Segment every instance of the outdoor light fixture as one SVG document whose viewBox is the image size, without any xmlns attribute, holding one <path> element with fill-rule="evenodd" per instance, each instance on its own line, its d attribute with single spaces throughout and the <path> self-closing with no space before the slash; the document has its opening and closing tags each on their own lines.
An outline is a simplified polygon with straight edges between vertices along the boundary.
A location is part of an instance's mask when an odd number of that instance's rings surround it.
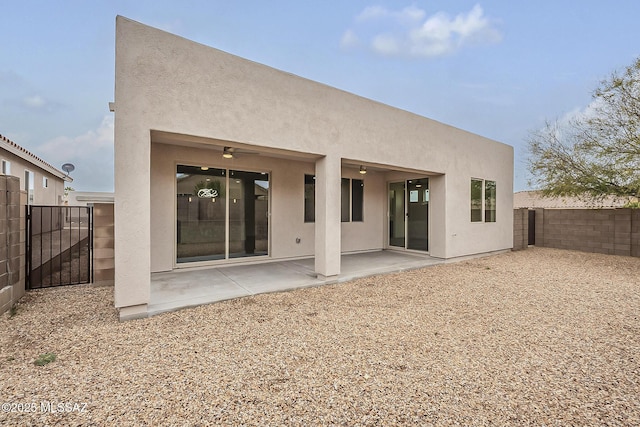
<svg viewBox="0 0 640 427">
<path fill-rule="evenodd" d="M 223 157 L 229 159 L 233 158 L 233 154 L 230 147 L 224 147 L 223 152 Z"/>
<path fill-rule="evenodd" d="M 200 168 L 202 171 L 206 171 L 209 170 L 209 167 L 203 166 Z"/>
<path fill-rule="evenodd" d="M 361 165 L 359 171 L 359 173 L 364 175 L 365 174 L 367 173 L 366 167 Z"/>
</svg>

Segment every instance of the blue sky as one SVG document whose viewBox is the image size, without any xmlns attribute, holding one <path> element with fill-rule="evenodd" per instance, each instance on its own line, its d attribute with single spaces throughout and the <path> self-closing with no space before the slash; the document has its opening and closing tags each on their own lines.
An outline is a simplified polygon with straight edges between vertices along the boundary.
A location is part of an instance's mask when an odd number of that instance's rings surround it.
<svg viewBox="0 0 640 427">
<path fill-rule="evenodd" d="M 640 55 L 640 2 L 636 0 L 597 1 L 591 0 L 553 0 L 525 1 L 501 0 L 469 1 L 464 0 L 384 1 L 368 0 L 176 1 L 72 0 L 62 1 L 0 0 L 3 36 L 0 42 L 0 133 L 58 167 L 67 162 L 76 164 L 73 187 L 86 191 L 113 191 L 113 115 L 107 110 L 114 93 L 114 46 L 115 18 L 118 14 L 225 51 L 513 145 L 515 149 L 515 191 L 527 189 L 526 136 L 549 120 L 573 114 L 585 108 L 599 82 L 615 70 L 630 64 Z"/>
</svg>

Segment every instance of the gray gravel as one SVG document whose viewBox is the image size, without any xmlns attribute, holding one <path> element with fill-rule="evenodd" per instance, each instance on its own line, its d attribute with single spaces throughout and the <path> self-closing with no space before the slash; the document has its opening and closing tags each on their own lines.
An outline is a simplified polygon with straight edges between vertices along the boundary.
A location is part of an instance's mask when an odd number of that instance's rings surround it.
<svg viewBox="0 0 640 427">
<path fill-rule="evenodd" d="M 113 289 L 83 285 L 30 292 L 19 304 L 17 314 L 0 318 L 0 401 L 21 412 L 0 412 L 0 425 L 415 425 L 640 425 L 640 259 L 537 248 L 341 284 L 239 299 L 119 324 L 113 308 Z M 32 363 L 42 353 L 55 353 L 57 360 L 39 368 Z M 60 412 L 44 412 L 48 404 Z"/>
</svg>

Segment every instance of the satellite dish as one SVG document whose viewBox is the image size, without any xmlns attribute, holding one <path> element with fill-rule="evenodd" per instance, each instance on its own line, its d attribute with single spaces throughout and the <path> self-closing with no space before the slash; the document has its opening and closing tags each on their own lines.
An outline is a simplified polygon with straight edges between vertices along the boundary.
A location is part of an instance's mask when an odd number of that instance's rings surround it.
<svg viewBox="0 0 640 427">
<path fill-rule="evenodd" d="M 66 163 L 62 165 L 62 169 L 68 176 L 69 174 L 69 173 L 75 170 L 75 166 L 73 164 L 69 163 Z"/>
</svg>

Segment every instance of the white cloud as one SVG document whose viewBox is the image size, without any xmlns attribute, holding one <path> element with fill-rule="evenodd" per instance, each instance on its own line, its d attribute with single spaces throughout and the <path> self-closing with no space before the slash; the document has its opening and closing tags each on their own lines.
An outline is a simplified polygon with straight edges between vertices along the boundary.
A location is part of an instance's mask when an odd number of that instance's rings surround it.
<svg viewBox="0 0 640 427">
<path fill-rule="evenodd" d="M 374 37 L 371 43 L 372 48 L 377 52 L 384 55 L 395 55 L 401 53 L 401 47 L 399 41 L 396 37 L 391 34 L 380 34 Z"/>
<path fill-rule="evenodd" d="M 36 96 L 29 96 L 24 98 L 23 101 L 23 105 L 29 108 L 39 109 L 45 106 L 47 103 L 44 98 L 38 95 L 34 95 Z"/>
<path fill-rule="evenodd" d="M 26 96 L 17 97 L 13 99 L 9 98 L 10 103 L 31 112 L 46 113 L 53 113 L 66 108 L 63 104 L 46 98 L 40 95 L 35 94 Z"/>
<path fill-rule="evenodd" d="M 422 9 L 410 6 L 398 11 L 394 11 L 378 6 L 366 7 L 355 19 L 355 27 L 346 31 L 341 44 L 342 48 L 355 48 L 358 44 L 345 42 L 346 35 L 348 41 L 364 39 L 369 47 L 378 54 L 390 56 L 404 56 L 428 58 L 452 54 L 464 47 L 501 42 L 502 35 L 493 22 L 485 16 L 481 5 L 475 5 L 469 12 L 459 14 L 453 18 L 444 12 L 438 12 L 430 16 Z"/>
<path fill-rule="evenodd" d="M 110 114 L 105 116 L 97 128 L 74 137 L 60 136 L 46 142 L 37 147 L 34 152 L 51 164 L 58 168 L 64 163 L 70 162 L 75 165 L 76 169 L 71 175 L 74 180 L 72 185 L 76 190 L 99 191 L 113 191 L 113 169 L 114 161 L 113 157 L 114 125 L 114 115 Z"/>
<path fill-rule="evenodd" d="M 386 8 L 379 6 L 369 6 L 364 9 L 355 19 L 360 22 L 372 20 L 389 16 L 390 12 Z"/>
<path fill-rule="evenodd" d="M 46 152 L 52 155 L 62 152 L 68 153 L 77 151 L 79 149 L 85 150 L 88 149 L 98 149 L 102 147 L 113 146 L 114 120 L 112 115 L 108 115 L 103 118 L 101 123 L 96 130 L 90 130 L 83 134 L 75 137 L 59 136 L 43 144 L 39 147 L 40 151 Z"/>
<path fill-rule="evenodd" d="M 355 32 L 351 30 L 347 30 L 343 35 L 341 39 L 340 46 L 343 48 L 352 48 L 356 47 L 360 45 L 360 41 L 358 37 L 355 33 Z"/>
<path fill-rule="evenodd" d="M 402 23 L 410 24 L 417 21 L 421 21 L 426 15 L 425 11 L 414 6 L 410 6 L 398 11 L 392 11 L 380 6 L 371 6 L 366 8 L 355 18 L 356 22 L 362 22 L 386 19 L 390 19 Z"/>
</svg>

